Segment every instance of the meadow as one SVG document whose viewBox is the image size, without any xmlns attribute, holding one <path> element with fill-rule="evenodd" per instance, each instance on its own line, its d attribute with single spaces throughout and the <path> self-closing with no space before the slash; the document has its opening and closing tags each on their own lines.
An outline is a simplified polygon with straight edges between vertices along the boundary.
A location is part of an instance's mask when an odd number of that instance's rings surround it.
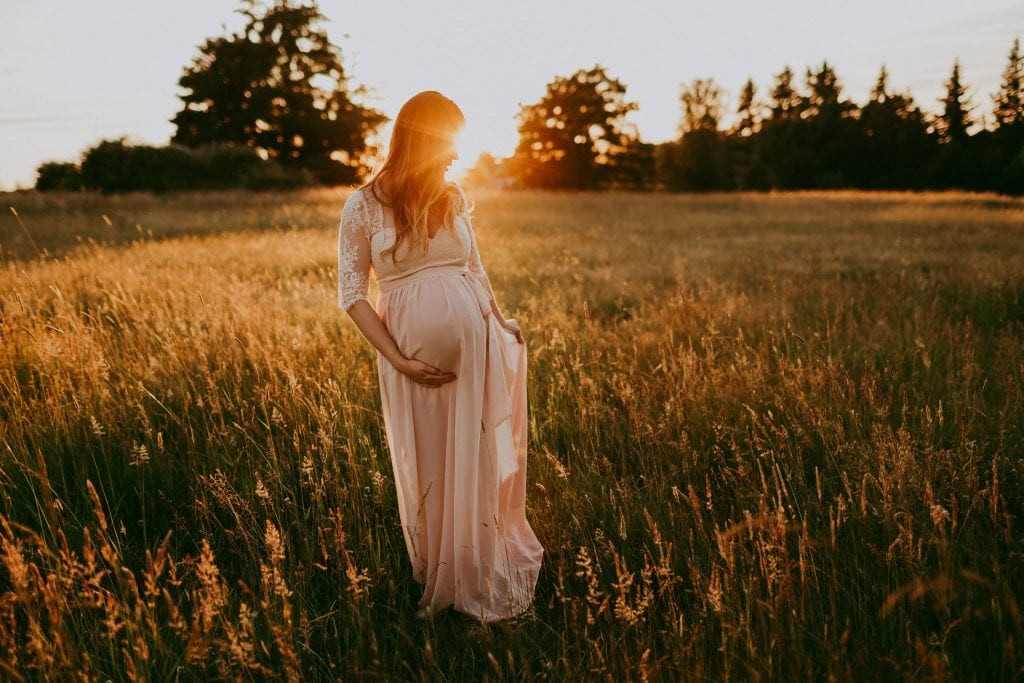
<svg viewBox="0 0 1024 683">
<path fill-rule="evenodd" d="M 0 671 L 7 680 L 50 678 L 181 680 L 276 678 L 287 680 L 1015 680 L 1024 672 L 1024 386 L 1024 199 L 953 193 L 608 194 L 476 191 L 469 187 L 482 258 L 504 311 L 521 322 L 528 349 L 530 420 L 528 518 L 546 550 L 534 610 L 514 622 L 484 627 L 450 610 L 427 622 L 413 616 L 419 593 L 405 555 L 379 405 L 374 350 L 336 304 L 336 227 L 347 189 L 258 194 L 98 195 L 15 193 L 0 196 Z"/>
</svg>

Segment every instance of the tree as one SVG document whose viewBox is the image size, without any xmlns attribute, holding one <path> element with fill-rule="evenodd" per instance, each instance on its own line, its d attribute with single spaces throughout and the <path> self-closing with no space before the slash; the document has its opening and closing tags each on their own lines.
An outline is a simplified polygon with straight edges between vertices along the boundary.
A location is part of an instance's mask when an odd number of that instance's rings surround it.
<svg viewBox="0 0 1024 683">
<path fill-rule="evenodd" d="M 703 191 L 725 189 L 731 186 L 731 174 L 729 166 L 729 153 L 723 136 L 718 130 L 722 108 L 722 96 L 719 88 L 711 78 L 694 80 L 683 86 L 680 96 L 681 114 L 679 129 L 681 134 L 679 142 L 664 144 L 658 158 L 661 174 L 668 188 L 676 190 Z"/>
<path fill-rule="evenodd" d="M 800 117 L 806 100 L 797 90 L 793 81 L 793 71 L 787 64 L 782 71 L 775 76 L 775 82 L 771 91 L 769 108 L 771 115 L 762 122 L 761 129 L 750 152 L 753 157 L 761 160 L 761 169 L 756 174 L 756 183 L 749 180 L 740 183 L 787 189 L 814 186 L 809 184 L 813 179 L 813 169 L 816 164 L 816 154 L 806 140 L 806 122 Z"/>
<path fill-rule="evenodd" d="M 772 118 L 782 118 L 799 115 L 802 105 L 802 99 L 793 86 L 793 73 L 788 64 L 780 73 L 775 76 L 776 81 L 771 94 L 772 102 L 770 106 Z"/>
<path fill-rule="evenodd" d="M 943 142 L 961 142 L 967 139 L 968 135 L 967 131 L 971 124 L 970 112 L 971 106 L 966 95 L 966 88 L 961 81 L 959 60 L 957 59 L 954 64 L 950 79 L 946 82 L 947 93 L 940 101 L 943 105 L 943 110 L 937 122 L 937 130 Z"/>
<path fill-rule="evenodd" d="M 617 164 L 639 140 L 635 125 L 624 120 L 628 113 L 637 109 L 639 104 L 625 100 L 625 86 L 618 80 L 609 76 L 601 65 L 596 65 L 589 70 L 580 70 L 568 77 L 557 77 L 548 84 L 545 95 L 536 104 L 522 105 L 517 115 L 519 140 L 515 153 L 509 160 L 511 170 L 522 185 L 532 187 L 596 188 L 615 180 Z"/>
<path fill-rule="evenodd" d="M 842 87 L 834 68 L 824 60 L 817 72 L 806 68 L 805 77 L 807 91 L 802 100 L 799 142 L 805 149 L 805 158 L 808 162 L 802 169 L 805 184 L 812 187 L 836 187 L 849 186 L 862 171 L 859 167 L 861 160 L 855 151 L 859 145 L 859 129 L 853 115 L 858 111 L 856 105 L 842 96 Z"/>
<path fill-rule="evenodd" d="M 760 188 L 764 186 L 767 170 L 760 157 L 759 134 L 762 130 L 763 106 L 757 99 L 757 90 L 752 78 L 748 78 L 741 90 L 736 112 L 736 119 L 726 138 L 730 152 L 730 163 L 735 186 L 740 189 Z"/>
<path fill-rule="evenodd" d="M 1013 43 L 1004 72 L 1000 89 L 993 98 L 994 102 L 994 115 L 997 132 L 1001 132 L 1003 137 L 1011 138 L 1018 145 L 1024 137 L 1022 130 L 1024 126 L 1024 59 L 1020 52 L 1020 42 L 1018 37 Z"/>
<path fill-rule="evenodd" d="M 869 102 L 873 102 L 883 104 L 889 99 L 888 86 L 888 71 L 883 63 L 880 69 L 878 78 L 869 98 Z"/>
<path fill-rule="evenodd" d="M 841 98 L 841 85 L 833 67 L 825 60 L 820 68 L 816 73 L 807 68 L 805 77 L 808 91 L 803 100 L 803 115 L 808 118 L 823 117 L 832 122 L 837 119 L 847 116 L 856 110 L 856 106 L 852 102 Z"/>
<path fill-rule="evenodd" d="M 741 91 L 736 113 L 737 117 L 731 133 L 740 137 L 748 137 L 756 133 L 760 127 L 761 117 L 760 105 L 756 100 L 756 87 L 752 79 L 748 77 Z"/>
<path fill-rule="evenodd" d="M 909 93 L 893 93 L 889 91 L 889 73 L 883 63 L 868 101 L 860 110 L 858 119 L 862 137 L 859 147 L 860 174 L 856 176 L 857 186 L 876 189 L 920 187 L 923 181 L 921 169 L 927 168 L 932 147 L 924 114 L 917 106 Z"/>
<path fill-rule="evenodd" d="M 975 190 L 990 188 L 997 182 L 997 169 L 1000 165 L 993 143 L 991 132 L 983 128 L 978 135 L 972 135 L 968 132 L 972 125 L 970 99 L 961 78 L 959 60 L 955 60 L 949 80 L 945 83 L 947 93 L 940 100 L 943 106 L 942 112 L 932 120 L 932 132 L 938 141 L 927 176 L 931 185 L 936 187 Z"/>
<path fill-rule="evenodd" d="M 260 6 L 260 0 L 243 0 L 244 8 L 237 11 L 246 16 L 246 24 L 239 34 L 208 39 L 178 82 L 187 92 L 180 96 L 184 105 L 171 121 L 178 127 L 171 141 L 192 147 L 211 142 L 228 142 L 255 148 L 262 157 L 278 160 L 285 168 L 305 168 L 323 183 L 352 183 L 366 172 L 367 136 L 389 119 L 379 111 L 356 104 L 351 96 L 366 94 L 364 86 L 349 90 L 339 48 L 329 42 L 326 32 L 317 27 L 324 18 L 316 5 L 294 6 L 291 0 L 277 0 L 271 8 Z"/>
<path fill-rule="evenodd" d="M 721 91 L 711 78 L 706 79 L 694 79 L 690 84 L 683 87 L 680 97 L 682 108 L 682 117 L 679 129 L 681 135 L 698 130 L 714 131 L 718 129 L 721 116 L 722 102 Z"/>
</svg>

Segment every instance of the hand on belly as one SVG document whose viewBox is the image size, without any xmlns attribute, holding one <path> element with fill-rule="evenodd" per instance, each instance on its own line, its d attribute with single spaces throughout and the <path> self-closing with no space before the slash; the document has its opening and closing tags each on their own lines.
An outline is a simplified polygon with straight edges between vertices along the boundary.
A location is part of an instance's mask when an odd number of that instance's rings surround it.
<svg viewBox="0 0 1024 683">
<path fill-rule="evenodd" d="M 453 325 L 441 316 L 432 320 L 428 318 L 421 319 L 417 325 L 409 330 L 408 356 L 418 359 L 436 367 L 441 370 L 458 373 L 462 352 L 462 341 L 459 337 L 459 330 L 457 325 Z"/>
</svg>

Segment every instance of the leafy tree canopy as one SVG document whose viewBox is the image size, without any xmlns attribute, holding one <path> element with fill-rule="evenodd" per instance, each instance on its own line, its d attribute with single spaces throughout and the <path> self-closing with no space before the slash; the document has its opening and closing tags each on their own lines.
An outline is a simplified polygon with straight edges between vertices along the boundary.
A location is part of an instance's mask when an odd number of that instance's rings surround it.
<svg viewBox="0 0 1024 683">
<path fill-rule="evenodd" d="M 364 86 L 349 90 L 339 48 L 329 42 L 326 32 L 317 26 L 324 18 L 316 5 L 294 5 L 291 0 L 278 0 L 269 8 L 256 0 L 242 0 L 245 6 L 238 10 L 247 20 L 240 33 L 208 39 L 178 82 L 187 93 L 180 95 L 184 105 L 171 121 L 178 127 L 171 141 L 192 147 L 211 142 L 228 142 L 255 148 L 263 157 L 277 159 L 283 166 L 308 169 L 321 183 L 352 183 L 366 172 L 365 157 L 373 151 L 367 148 L 366 137 L 389 119 L 382 112 L 356 104 L 351 96 L 366 94 Z"/>
<path fill-rule="evenodd" d="M 712 78 L 702 79 L 697 78 L 683 87 L 680 97 L 682 112 L 682 120 L 680 126 L 680 133 L 684 136 L 688 133 L 698 131 L 716 131 L 719 126 L 722 110 L 722 92 Z"/>
<path fill-rule="evenodd" d="M 621 158 L 629 156 L 639 137 L 634 125 L 624 119 L 629 112 L 638 109 L 638 104 L 626 101 L 624 84 L 609 76 L 601 65 L 595 65 L 591 70 L 580 70 L 568 77 L 557 77 L 547 85 L 546 93 L 538 103 L 522 106 L 517 116 L 520 141 L 511 160 L 512 171 L 524 186 L 595 188 L 612 181 L 616 175 L 616 167 Z"/>
</svg>

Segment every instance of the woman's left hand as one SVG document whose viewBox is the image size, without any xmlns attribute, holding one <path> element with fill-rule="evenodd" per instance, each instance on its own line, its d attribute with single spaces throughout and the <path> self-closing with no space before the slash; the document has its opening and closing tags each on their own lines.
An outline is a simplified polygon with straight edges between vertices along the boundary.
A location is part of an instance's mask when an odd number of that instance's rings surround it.
<svg viewBox="0 0 1024 683">
<path fill-rule="evenodd" d="M 518 343 L 524 343 L 519 324 L 516 320 L 511 318 L 506 320 L 502 323 L 502 327 L 512 333 L 516 338 Z"/>
</svg>

